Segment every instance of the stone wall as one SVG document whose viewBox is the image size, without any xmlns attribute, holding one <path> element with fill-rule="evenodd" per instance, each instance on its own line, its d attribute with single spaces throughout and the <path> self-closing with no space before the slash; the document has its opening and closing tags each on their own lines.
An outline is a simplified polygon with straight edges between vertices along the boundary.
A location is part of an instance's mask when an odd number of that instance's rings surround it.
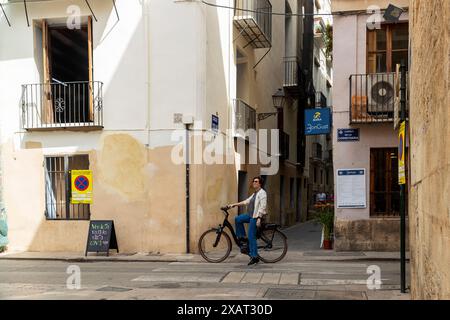
<svg viewBox="0 0 450 320">
<path fill-rule="evenodd" d="M 335 238 L 335 250 L 340 251 L 400 251 L 400 219 L 395 219 L 371 218 L 373 219 L 357 220 L 351 220 L 337 219 L 335 222 L 335 228 L 334 232 Z M 408 250 L 408 240 L 406 244 Z M 408 236 L 408 227 L 406 233 Z"/>
<path fill-rule="evenodd" d="M 450 64 L 449 60 L 450 50 L 449 46 L 450 28 L 450 0 L 410 0 L 411 21 L 410 28 L 412 57 L 411 72 L 410 124 L 411 150 L 411 173 L 410 190 L 411 200 L 409 204 L 411 240 L 411 291 L 413 299 L 450 299 L 450 141 L 450 103 L 449 98 Z"/>
</svg>

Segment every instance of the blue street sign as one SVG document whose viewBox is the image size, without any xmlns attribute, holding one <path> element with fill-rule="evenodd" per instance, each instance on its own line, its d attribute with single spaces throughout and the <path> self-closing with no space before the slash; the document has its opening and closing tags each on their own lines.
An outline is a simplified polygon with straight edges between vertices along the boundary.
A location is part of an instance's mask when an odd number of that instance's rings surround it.
<svg viewBox="0 0 450 320">
<path fill-rule="evenodd" d="M 338 129 L 337 132 L 338 133 L 337 137 L 337 141 L 344 142 L 358 141 L 360 140 L 359 129 Z"/>
<path fill-rule="evenodd" d="M 329 134 L 331 131 L 331 113 L 330 108 L 321 108 L 319 109 L 309 109 L 305 110 L 305 135 L 316 135 Z"/>
<path fill-rule="evenodd" d="M 219 130 L 219 117 L 215 115 L 212 115 L 212 124 L 211 126 L 213 131 L 217 133 Z"/>
</svg>

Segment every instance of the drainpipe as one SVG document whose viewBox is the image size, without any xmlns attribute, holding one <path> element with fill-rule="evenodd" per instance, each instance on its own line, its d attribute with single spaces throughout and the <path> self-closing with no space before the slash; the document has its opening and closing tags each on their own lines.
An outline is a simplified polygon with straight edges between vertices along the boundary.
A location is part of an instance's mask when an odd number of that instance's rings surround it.
<svg viewBox="0 0 450 320">
<path fill-rule="evenodd" d="M 190 173 L 189 152 L 189 124 L 185 124 L 186 128 L 186 175 L 185 179 L 186 181 L 186 253 L 189 254 L 190 252 L 190 217 L 189 213 L 190 207 Z"/>
<path fill-rule="evenodd" d="M 189 141 L 190 137 L 189 132 L 189 126 L 193 124 L 193 116 L 184 116 L 182 121 L 185 126 L 186 130 L 186 136 L 185 157 L 186 164 L 185 175 L 186 187 L 185 185 L 186 205 L 186 253 L 189 254 L 190 252 L 190 158 Z"/>
</svg>

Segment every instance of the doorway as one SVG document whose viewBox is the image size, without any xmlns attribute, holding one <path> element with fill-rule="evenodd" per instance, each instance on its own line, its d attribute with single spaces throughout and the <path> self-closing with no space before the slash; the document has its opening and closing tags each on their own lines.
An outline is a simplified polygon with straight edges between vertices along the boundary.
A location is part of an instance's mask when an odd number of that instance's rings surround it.
<svg viewBox="0 0 450 320">
<path fill-rule="evenodd" d="M 92 42 L 92 17 L 85 17 L 82 21 L 79 29 L 68 29 L 65 20 L 55 19 L 38 21 L 34 22 L 36 56 L 36 63 L 41 76 L 40 91 L 42 95 L 42 122 L 48 124 L 81 123 L 93 121 Z"/>
</svg>

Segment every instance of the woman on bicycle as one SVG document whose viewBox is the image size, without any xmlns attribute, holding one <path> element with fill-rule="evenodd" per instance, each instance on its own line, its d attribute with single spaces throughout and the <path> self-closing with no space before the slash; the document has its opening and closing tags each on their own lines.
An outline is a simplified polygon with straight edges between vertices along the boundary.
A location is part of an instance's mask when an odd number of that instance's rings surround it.
<svg viewBox="0 0 450 320">
<path fill-rule="evenodd" d="M 261 225 L 261 220 L 267 213 L 266 209 L 267 205 L 267 193 L 262 187 L 264 180 L 259 176 L 253 179 L 252 185 L 255 191 L 249 198 L 241 202 L 229 205 L 230 209 L 236 206 L 241 206 L 248 205 L 247 212 L 246 214 L 242 214 L 235 217 L 236 235 L 242 244 L 246 236 L 244 225 L 244 223 L 249 223 L 248 237 L 249 245 L 249 254 L 251 258 L 248 265 L 252 265 L 259 262 L 256 235 L 257 230 Z"/>
</svg>

